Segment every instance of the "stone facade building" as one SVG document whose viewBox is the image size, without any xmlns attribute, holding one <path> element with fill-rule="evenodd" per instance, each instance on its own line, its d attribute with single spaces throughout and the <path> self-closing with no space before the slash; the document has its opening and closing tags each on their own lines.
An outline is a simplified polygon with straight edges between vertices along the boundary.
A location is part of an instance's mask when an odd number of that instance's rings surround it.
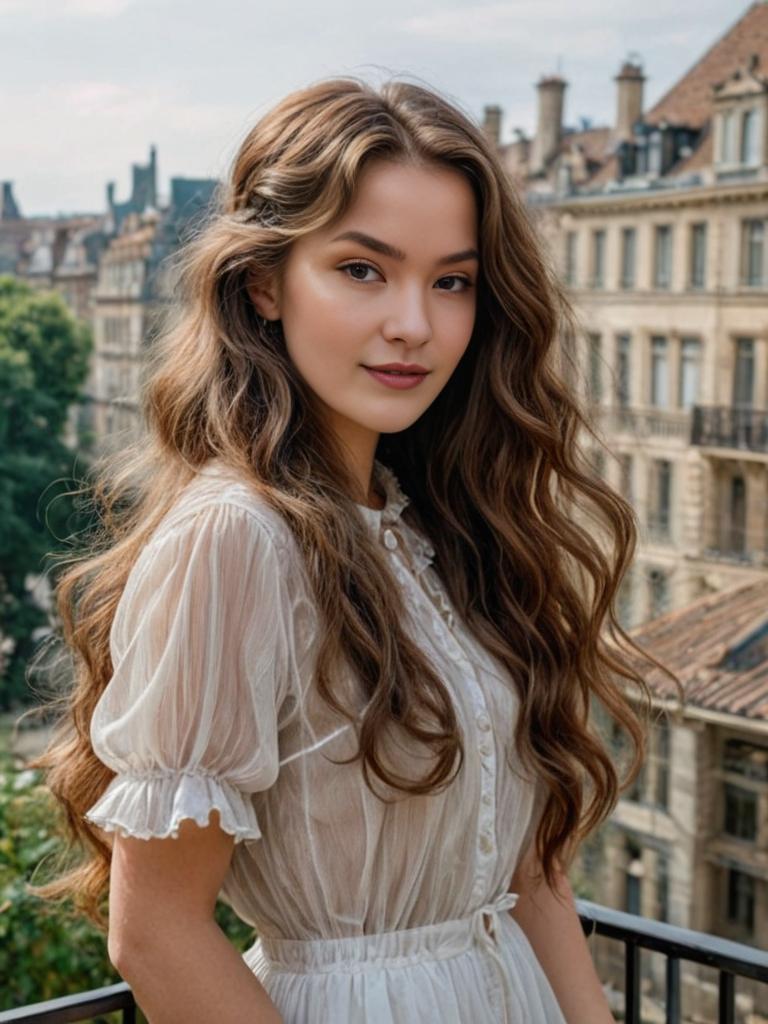
<svg viewBox="0 0 768 1024">
<path fill-rule="evenodd" d="M 635 637 L 680 678 L 686 696 L 683 710 L 678 709 L 671 680 L 658 670 L 644 673 L 653 693 L 658 713 L 651 732 L 647 760 L 631 791 L 624 793 L 609 821 L 581 851 L 577 874 L 585 894 L 606 905 L 762 948 L 768 948 L 768 577 L 715 594 L 703 596 L 681 611 L 673 611 L 634 631 Z M 686 1020 L 717 1019 L 717 979 L 714 971 L 686 966 L 681 976 Z M 622 986 L 623 950 L 609 940 L 599 940 L 593 950 L 603 978 Z M 739 983 L 739 992 L 745 1021 L 749 1012 L 762 1015 L 751 1020 L 768 1019 L 768 985 Z M 663 1004 L 665 963 L 646 955 L 644 977 L 648 1001 Z M 613 736 L 618 761 L 622 761 L 622 744 Z"/>
<path fill-rule="evenodd" d="M 638 552 L 620 598 L 619 617 L 653 653 L 681 676 L 686 693 L 684 713 L 671 715 L 673 693 L 665 677 L 649 676 L 657 715 L 642 776 L 581 854 L 575 876 L 584 895 L 606 905 L 765 948 L 768 942 L 768 242 L 768 3 L 754 2 L 652 107 L 644 105 L 645 73 L 638 58 L 626 59 L 615 76 L 616 114 L 611 126 L 568 128 L 563 121 L 567 82 L 555 74 L 539 80 L 537 136 L 501 142 L 502 109 L 486 106 L 484 125 L 511 177 L 525 195 L 531 214 L 568 289 L 578 318 L 578 336 L 562 338 L 580 374 L 579 387 L 602 446 L 583 438 L 595 466 L 635 507 L 639 530 Z M 709 970 L 683 971 L 684 1020 L 717 1020 L 717 977 Z M 644 958 L 644 1019 L 663 1021 L 664 964 L 661 956 Z M 602 978 L 623 989 L 623 948 L 615 942 L 591 939 Z M 768 986 L 739 985 L 740 1021 L 768 1020 Z"/>
<path fill-rule="evenodd" d="M 765 576 L 768 563 L 768 193 L 768 4 L 758 1 L 735 23 L 655 105 L 643 109 L 644 71 L 637 61 L 625 61 L 616 77 L 616 114 L 613 126 L 570 130 L 561 123 L 567 82 L 553 75 L 538 83 L 539 114 L 536 137 L 500 144 L 500 107 L 486 107 L 485 124 L 511 174 L 524 191 L 556 266 L 569 286 L 583 328 L 572 343 L 584 377 L 595 424 L 609 447 L 593 452 L 596 467 L 635 504 L 641 535 L 639 554 L 621 600 L 624 623 L 633 626 L 706 593 Z"/>
</svg>

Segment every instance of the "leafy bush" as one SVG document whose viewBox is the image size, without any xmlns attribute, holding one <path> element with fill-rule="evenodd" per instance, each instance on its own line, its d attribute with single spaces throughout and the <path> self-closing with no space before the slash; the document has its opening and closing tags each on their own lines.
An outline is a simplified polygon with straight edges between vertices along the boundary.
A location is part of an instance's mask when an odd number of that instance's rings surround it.
<svg viewBox="0 0 768 1024">
<path fill-rule="evenodd" d="M 42 772 L 28 769 L 17 770 L 9 753 L 0 751 L 0 979 L 0 1011 L 116 983 L 122 980 L 109 960 L 104 935 L 70 905 L 52 904 L 27 893 L 25 883 L 40 884 L 52 864 L 58 863 L 63 847 L 60 811 L 54 799 L 41 780 Z M 229 906 L 219 901 L 216 907 L 216 920 L 235 947 L 243 953 L 255 940 L 252 928 L 237 917 Z M 116 1012 L 95 1019 L 98 1024 L 118 1024 L 123 1014 Z"/>
</svg>

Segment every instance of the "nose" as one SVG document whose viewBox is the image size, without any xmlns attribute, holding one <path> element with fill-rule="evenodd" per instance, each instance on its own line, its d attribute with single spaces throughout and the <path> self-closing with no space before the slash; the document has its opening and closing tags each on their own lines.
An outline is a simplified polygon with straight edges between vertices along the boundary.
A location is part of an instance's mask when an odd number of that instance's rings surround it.
<svg viewBox="0 0 768 1024">
<path fill-rule="evenodd" d="M 423 296 L 414 290 L 414 294 L 397 297 L 392 311 L 386 321 L 383 333 L 386 339 L 392 341 L 404 341 L 409 347 L 419 347 L 431 339 L 432 335 L 431 323 Z"/>
</svg>

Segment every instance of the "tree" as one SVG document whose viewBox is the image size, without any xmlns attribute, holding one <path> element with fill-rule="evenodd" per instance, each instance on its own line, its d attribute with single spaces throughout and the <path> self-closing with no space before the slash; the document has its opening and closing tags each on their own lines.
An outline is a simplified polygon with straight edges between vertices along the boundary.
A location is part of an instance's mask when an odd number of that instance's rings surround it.
<svg viewBox="0 0 768 1024">
<path fill-rule="evenodd" d="M 34 630 L 48 624 L 46 612 L 27 587 L 27 578 L 44 572 L 44 556 L 62 550 L 67 534 L 78 533 L 85 525 L 66 492 L 78 484 L 71 476 L 77 456 L 62 440 L 70 406 L 79 399 L 87 374 L 93 339 L 88 325 L 75 319 L 57 293 L 35 291 L 24 282 L 0 275 L 0 648 L 3 652 L 0 680 L 0 710 L 30 701 L 23 670 L 35 646 Z"/>
</svg>

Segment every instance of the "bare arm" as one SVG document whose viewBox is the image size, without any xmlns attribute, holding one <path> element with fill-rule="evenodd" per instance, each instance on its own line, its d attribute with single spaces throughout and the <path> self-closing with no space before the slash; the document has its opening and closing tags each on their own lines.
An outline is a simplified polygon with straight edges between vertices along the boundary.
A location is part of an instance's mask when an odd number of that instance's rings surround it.
<svg viewBox="0 0 768 1024">
<path fill-rule="evenodd" d="M 510 890 L 521 894 L 517 904 L 510 912 L 525 933 L 548 978 L 568 1024 L 614 1024 L 614 1020 L 600 983 L 575 906 L 572 890 L 566 875 L 560 871 L 558 878 L 557 893 L 552 891 L 543 879 L 536 879 L 535 843 L 530 848 L 514 873 Z"/>
<path fill-rule="evenodd" d="M 213 810 L 208 827 L 200 828 L 191 820 L 181 821 L 178 838 L 153 839 L 123 838 L 115 832 L 110 889 L 110 922 L 108 944 L 109 958 L 130 987 L 149 1024 L 240 1024 L 284 1024 L 267 992 L 214 921 L 215 902 L 231 858 L 234 839 L 218 827 L 219 813 Z"/>
</svg>

